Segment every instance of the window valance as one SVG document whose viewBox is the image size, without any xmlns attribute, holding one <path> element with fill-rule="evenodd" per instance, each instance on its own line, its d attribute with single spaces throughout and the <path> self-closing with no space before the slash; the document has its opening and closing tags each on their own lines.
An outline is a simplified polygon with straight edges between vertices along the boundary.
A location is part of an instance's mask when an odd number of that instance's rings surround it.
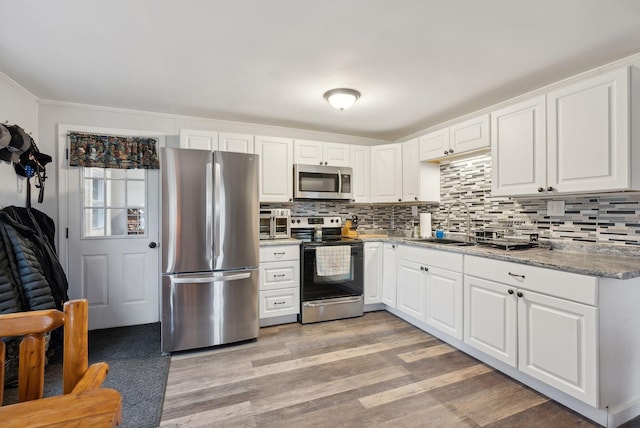
<svg viewBox="0 0 640 428">
<path fill-rule="evenodd" d="M 72 132 L 68 134 L 69 140 L 69 166 L 76 166 L 121 169 L 159 169 L 159 162 L 156 144 L 156 139 L 145 137 L 102 135 Z"/>
</svg>

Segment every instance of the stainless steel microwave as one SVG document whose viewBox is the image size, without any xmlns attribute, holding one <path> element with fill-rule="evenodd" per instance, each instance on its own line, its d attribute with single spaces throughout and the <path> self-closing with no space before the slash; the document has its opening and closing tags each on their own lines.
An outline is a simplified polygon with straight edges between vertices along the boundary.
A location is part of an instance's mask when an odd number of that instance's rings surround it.
<svg viewBox="0 0 640 428">
<path fill-rule="evenodd" d="M 294 164 L 294 199 L 352 200 L 353 176 L 353 172 L 351 167 L 339 167 L 315 165 Z"/>
</svg>

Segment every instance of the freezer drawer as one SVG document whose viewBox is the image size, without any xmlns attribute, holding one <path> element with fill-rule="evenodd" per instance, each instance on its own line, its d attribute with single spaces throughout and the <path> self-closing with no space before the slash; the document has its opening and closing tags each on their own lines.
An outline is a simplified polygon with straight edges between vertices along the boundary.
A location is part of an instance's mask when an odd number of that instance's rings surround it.
<svg viewBox="0 0 640 428">
<path fill-rule="evenodd" d="M 201 274 L 164 275 L 162 287 L 162 310 L 161 329 L 162 333 L 161 346 L 163 352 L 168 352 L 206 347 L 256 338 L 259 330 L 258 309 L 259 295 L 258 269 Z"/>
</svg>

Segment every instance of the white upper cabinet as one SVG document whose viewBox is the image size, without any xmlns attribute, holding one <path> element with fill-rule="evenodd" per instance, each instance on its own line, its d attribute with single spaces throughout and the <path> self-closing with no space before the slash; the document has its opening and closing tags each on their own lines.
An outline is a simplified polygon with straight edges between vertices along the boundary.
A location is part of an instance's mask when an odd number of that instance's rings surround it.
<svg viewBox="0 0 640 428">
<path fill-rule="evenodd" d="M 361 203 L 367 203 L 371 202 L 371 192 L 370 188 L 371 172 L 371 149 L 367 146 L 363 146 L 351 145 L 351 158 L 353 173 L 353 196 L 354 202 Z"/>
<path fill-rule="evenodd" d="M 371 181 L 372 202 L 397 202 L 402 201 L 402 146 L 399 142 L 393 144 L 381 145 L 371 147 L 372 168 Z"/>
<path fill-rule="evenodd" d="M 640 179 L 632 174 L 632 167 L 640 159 L 640 155 L 631 149 L 634 140 L 639 145 L 640 135 L 634 134 L 631 124 L 640 120 L 640 112 L 630 107 L 639 101 L 630 96 L 630 80 L 638 78 L 634 70 L 627 67 L 560 87 L 547 93 L 492 112 L 492 193 L 497 196 L 615 191 L 640 189 Z"/>
<path fill-rule="evenodd" d="M 322 165 L 346 167 L 351 167 L 350 152 L 350 146 L 347 144 L 333 143 L 305 140 L 300 140 L 296 139 L 294 143 L 294 163 L 317 165 Z"/>
<path fill-rule="evenodd" d="M 418 201 L 420 198 L 420 162 L 418 157 L 419 153 L 419 144 L 418 139 L 413 139 L 402 144 L 402 168 L 403 176 L 402 197 L 403 201 Z"/>
<path fill-rule="evenodd" d="M 418 138 L 402 143 L 402 201 L 440 201 L 440 179 L 439 166 L 435 164 L 428 164 L 420 162 L 419 157 L 419 143 Z"/>
<path fill-rule="evenodd" d="M 224 133 L 220 133 L 218 141 L 219 141 L 219 150 L 231 152 L 246 153 L 254 153 L 254 136 L 249 134 Z"/>
<path fill-rule="evenodd" d="M 180 129 L 180 147 L 185 148 L 207 150 L 213 151 L 219 149 L 218 140 L 218 132 L 214 131 L 198 130 L 184 129 Z"/>
<path fill-rule="evenodd" d="M 547 98 L 548 120 L 548 157 L 547 184 L 551 191 L 568 192 L 625 190 L 630 188 L 630 135 L 629 68 L 624 68 L 563 87 L 548 93 Z"/>
<path fill-rule="evenodd" d="M 458 155 L 490 147 L 489 130 L 489 114 L 484 114 L 456 124 L 452 126 L 427 134 L 419 138 L 420 146 L 420 161 L 429 161 Z"/>
<path fill-rule="evenodd" d="M 293 193 L 293 140 L 286 138 L 255 136 L 255 151 L 260 157 L 260 178 L 259 188 L 260 202 L 287 202 L 292 201 Z"/>
<path fill-rule="evenodd" d="M 492 182 L 492 194 L 496 196 L 520 194 L 533 194 L 546 186 L 546 103 L 544 94 L 493 112 L 491 116 L 491 134 Z"/>
</svg>

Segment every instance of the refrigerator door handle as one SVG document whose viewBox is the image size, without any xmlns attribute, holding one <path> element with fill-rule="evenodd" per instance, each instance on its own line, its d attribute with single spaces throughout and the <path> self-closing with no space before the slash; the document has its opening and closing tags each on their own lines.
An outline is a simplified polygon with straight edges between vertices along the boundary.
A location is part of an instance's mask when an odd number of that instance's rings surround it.
<svg viewBox="0 0 640 428">
<path fill-rule="evenodd" d="M 243 273 L 227 275 L 223 275 L 201 276 L 197 277 L 171 276 L 171 284 L 190 283 L 207 283 L 229 281 L 245 279 L 251 276 L 251 272 L 247 272 Z"/>
<path fill-rule="evenodd" d="M 212 193 L 212 178 L 213 180 L 212 166 L 212 162 L 207 162 L 206 167 L 206 223 L 205 227 L 206 241 L 206 259 L 210 261 L 212 268 L 213 246 L 213 238 L 212 215 L 213 206 Z"/>
</svg>

